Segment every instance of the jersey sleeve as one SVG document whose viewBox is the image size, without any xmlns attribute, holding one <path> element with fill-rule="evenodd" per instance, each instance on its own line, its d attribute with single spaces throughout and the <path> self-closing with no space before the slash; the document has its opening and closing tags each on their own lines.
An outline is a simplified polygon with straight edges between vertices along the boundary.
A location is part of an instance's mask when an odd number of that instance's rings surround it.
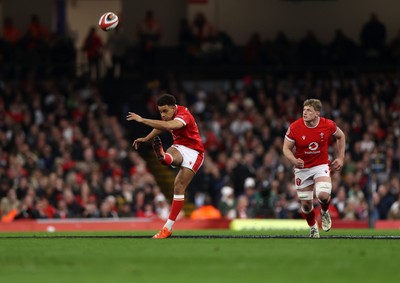
<svg viewBox="0 0 400 283">
<path fill-rule="evenodd" d="M 290 125 L 286 132 L 285 137 L 285 138 L 291 142 L 295 142 L 293 129 L 292 125 Z"/>
<path fill-rule="evenodd" d="M 331 135 L 335 135 L 338 129 L 337 124 L 332 120 L 328 120 L 328 123 Z"/>
<path fill-rule="evenodd" d="M 180 121 L 186 126 L 190 121 L 190 116 L 188 112 L 187 108 L 185 108 L 185 111 L 179 111 L 175 117 L 174 116 L 174 120 L 176 120 Z"/>
</svg>

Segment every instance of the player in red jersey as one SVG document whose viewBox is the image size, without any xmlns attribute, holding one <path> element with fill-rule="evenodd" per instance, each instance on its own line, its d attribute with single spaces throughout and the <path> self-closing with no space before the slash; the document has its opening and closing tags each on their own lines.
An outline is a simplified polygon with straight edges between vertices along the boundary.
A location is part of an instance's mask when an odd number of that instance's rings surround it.
<svg viewBox="0 0 400 283">
<path fill-rule="evenodd" d="M 204 159 L 204 149 L 196 122 L 194 118 L 187 108 L 176 104 L 176 100 L 174 96 L 167 94 L 163 94 L 158 100 L 157 104 L 162 120 L 145 119 L 135 113 L 129 112 L 127 118 L 129 121 L 133 120 L 144 124 L 153 128 L 153 130 L 147 136 L 139 138 L 134 141 L 132 146 L 137 150 L 141 143 L 152 140 L 153 149 L 160 162 L 165 165 L 169 165 L 180 168 L 175 180 L 174 187 L 174 195 L 169 218 L 160 232 L 153 236 L 153 238 L 169 238 L 172 234 L 172 227 L 179 213 L 183 207 L 185 190 L 202 164 Z M 164 152 L 162 144 L 158 135 L 165 131 L 169 131 L 172 135 L 173 139 L 173 145 Z"/>
<path fill-rule="evenodd" d="M 345 136 L 342 130 L 338 127 L 334 121 L 319 116 L 322 106 L 321 100 L 315 99 L 307 99 L 303 105 L 303 117 L 298 119 L 292 123 L 286 133 L 283 148 L 283 153 L 294 166 L 295 182 L 297 194 L 301 202 L 301 207 L 304 218 L 306 219 L 311 231 L 310 237 L 315 238 L 320 238 L 319 234 L 318 225 L 315 218 L 315 213 L 313 205 L 314 192 L 321 206 L 321 213 L 322 227 L 324 231 L 329 231 L 332 223 L 328 210 L 331 198 L 331 193 L 332 185 L 330 173 L 328 150 L 330 137 L 335 136 L 337 145 L 337 157 L 331 164 L 334 170 L 341 170 L 344 161 L 345 151 Z"/>
</svg>

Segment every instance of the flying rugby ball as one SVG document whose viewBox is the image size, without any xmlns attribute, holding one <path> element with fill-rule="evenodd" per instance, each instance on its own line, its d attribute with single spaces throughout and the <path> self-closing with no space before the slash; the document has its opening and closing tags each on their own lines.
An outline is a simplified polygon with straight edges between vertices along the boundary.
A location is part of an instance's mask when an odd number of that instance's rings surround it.
<svg viewBox="0 0 400 283">
<path fill-rule="evenodd" d="M 108 31 L 112 30 L 116 28 L 119 22 L 119 19 L 117 15 L 112 12 L 107 12 L 102 15 L 99 20 L 99 26 L 102 30 L 107 31 Z"/>
</svg>

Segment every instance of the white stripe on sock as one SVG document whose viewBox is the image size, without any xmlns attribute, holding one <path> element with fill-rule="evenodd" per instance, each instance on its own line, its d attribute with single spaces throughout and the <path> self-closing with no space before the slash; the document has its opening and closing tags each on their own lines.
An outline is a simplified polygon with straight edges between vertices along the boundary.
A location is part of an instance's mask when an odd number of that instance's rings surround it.
<svg viewBox="0 0 400 283">
<path fill-rule="evenodd" d="M 173 198 L 175 200 L 184 200 L 184 195 L 174 195 Z"/>
</svg>

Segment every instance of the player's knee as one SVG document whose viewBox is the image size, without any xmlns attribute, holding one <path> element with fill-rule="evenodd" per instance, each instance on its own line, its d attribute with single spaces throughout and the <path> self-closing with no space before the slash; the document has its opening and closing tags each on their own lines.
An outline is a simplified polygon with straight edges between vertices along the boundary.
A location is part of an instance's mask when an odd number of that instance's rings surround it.
<svg viewBox="0 0 400 283">
<path fill-rule="evenodd" d="M 315 186 L 316 186 L 316 195 L 319 201 L 323 203 L 325 203 L 329 201 L 331 195 L 332 185 L 330 182 L 317 182 Z"/>
<path fill-rule="evenodd" d="M 301 204 L 301 208 L 302 212 L 306 214 L 310 213 L 313 209 L 313 204 L 311 200 L 309 201 L 302 201 Z"/>
<path fill-rule="evenodd" d="M 313 199 L 313 191 L 297 191 L 297 194 L 299 199 L 302 203 L 307 202 L 311 202 Z"/>
</svg>

